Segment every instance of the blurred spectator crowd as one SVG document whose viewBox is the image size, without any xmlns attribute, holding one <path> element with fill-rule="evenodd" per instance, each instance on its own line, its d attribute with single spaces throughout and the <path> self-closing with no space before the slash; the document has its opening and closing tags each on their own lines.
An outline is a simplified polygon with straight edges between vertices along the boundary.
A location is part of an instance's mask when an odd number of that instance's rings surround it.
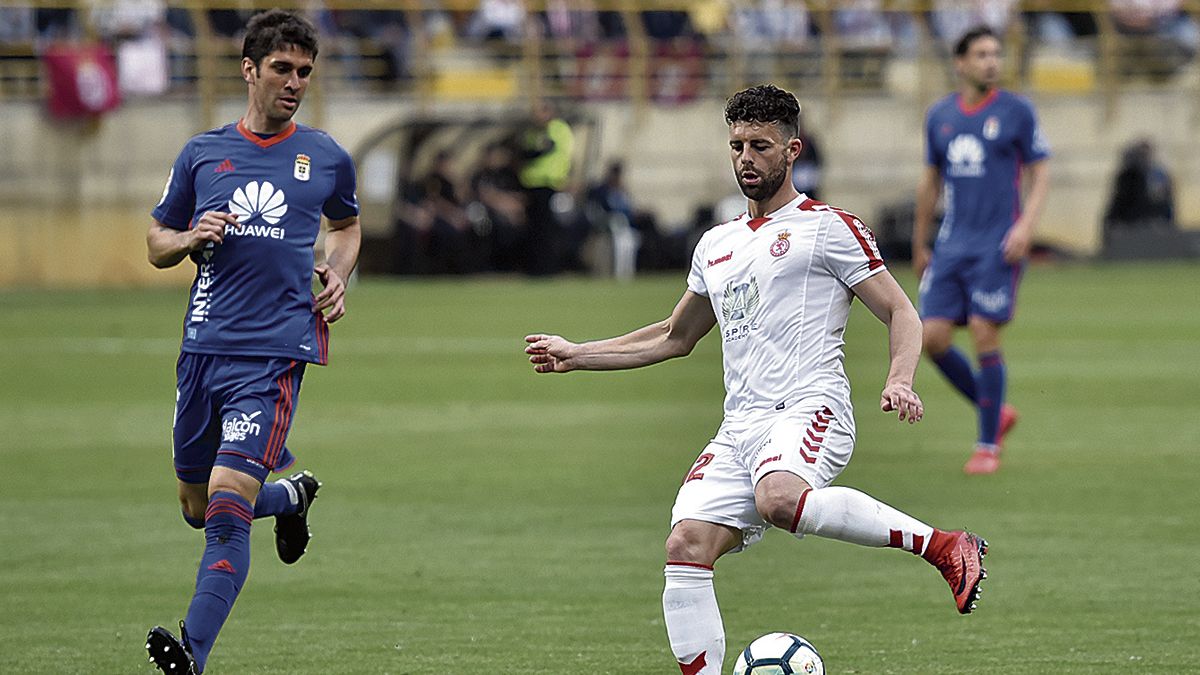
<svg viewBox="0 0 1200 675">
<path fill-rule="evenodd" d="M 663 233 L 653 215 L 637 207 L 625 183 L 624 166 L 612 161 L 592 183 L 581 178 L 587 168 L 576 166 L 576 131 L 551 102 L 540 102 L 528 120 L 491 123 L 504 132 L 490 135 L 481 147 L 472 147 L 476 135 L 415 132 L 421 139 L 443 139 L 437 147 L 429 148 L 422 142 L 413 143 L 401 154 L 391 228 L 364 247 L 367 271 L 400 274 L 448 274 L 514 272 L 536 275 L 587 271 L 625 277 L 641 271 L 683 267 L 692 248 L 691 232 L 713 225 L 711 211 L 700 215 L 694 228 Z"/>
<path fill-rule="evenodd" d="M 1200 47 L 1200 29 L 1179 0 L 1111 0 L 1103 17 L 1087 11 L 1053 11 L 1064 3 L 1047 0 L 1019 3 L 1015 0 L 932 0 L 927 12 L 904 11 L 904 3 L 891 3 L 885 12 L 883 0 L 843 0 L 831 12 L 815 11 L 803 0 L 698 0 L 680 3 L 677 11 L 652 10 L 623 12 L 597 9 L 594 0 L 548 0 L 532 12 L 524 0 L 480 0 L 474 9 L 440 9 L 438 1 L 423 2 L 421 10 L 338 9 L 336 2 L 315 2 L 311 13 L 326 39 L 322 52 L 339 61 L 347 74 L 393 83 L 413 77 L 414 52 L 442 47 L 480 48 L 498 55 L 519 55 L 522 42 L 536 37 L 554 45 L 554 51 L 574 58 L 594 54 L 601 44 L 612 54 L 611 46 L 626 44 L 634 31 L 656 45 L 674 44 L 675 53 L 683 56 L 744 51 L 749 55 L 752 75 L 770 76 L 754 59 L 766 61 L 779 50 L 804 50 L 832 32 L 846 52 L 915 55 L 929 34 L 944 49 L 969 27 L 983 23 L 1002 33 L 1018 23 L 1036 44 L 1067 47 L 1095 36 L 1109 20 L 1114 31 L 1135 41 L 1142 38 L 1152 57 L 1182 65 L 1193 58 Z M 128 61 L 150 59 L 156 65 L 178 80 L 182 75 L 173 55 L 190 53 L 189 43 L 200 33 L 228 39 L 229 51 L 234 52 L 249 10 L 225 8 L 197 12 L 159 0 L 113 0 L 87 8 L 0 6 L 0 55 L 13 55 L 12 46 L 78 38 L 87 33 L 119 47 L 132 46 Z M 372 68 L 362 68 L 362 54 L 373 55 Z M 194 24 L 200 16 L 209 24 L 202 30 Z"/>
</svg>

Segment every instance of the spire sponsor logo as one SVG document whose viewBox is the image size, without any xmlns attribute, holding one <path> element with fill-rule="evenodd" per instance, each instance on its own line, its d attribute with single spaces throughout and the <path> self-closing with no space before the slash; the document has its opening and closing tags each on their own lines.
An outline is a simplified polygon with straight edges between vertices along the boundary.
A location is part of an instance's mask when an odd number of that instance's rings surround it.
<svg viewBox="0 0 1200 675">
<path fill-rule="evenodd" d="M 263 411 L 256 411 L 249 416 L 239 412 L 237 417 L 226 418 L 222 423 L 222 442 L 244 441 L 250 436 L 258 436 L 262 428 L 255 420 Z"/>
<path fill-rule="evenodd" d="M 721 306 L 724 329 L 723 333 L 725 342 L 729 342 L 742 339 L 748 336 L 750 332 L 759 328 L 752 321 L 753 316 L 761 301 L 758 285 L 755 277 L 751 275 L 749 282 L 738 284 L 731 281 L 725 287 L 721 301 Z"/>
</svg>

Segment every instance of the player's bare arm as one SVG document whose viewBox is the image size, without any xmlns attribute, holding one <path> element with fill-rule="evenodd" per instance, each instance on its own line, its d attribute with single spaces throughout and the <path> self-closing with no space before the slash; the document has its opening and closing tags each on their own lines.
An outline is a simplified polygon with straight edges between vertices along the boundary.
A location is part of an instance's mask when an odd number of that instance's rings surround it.
<svg viewBox="0 0 1200 675">
<path fill-rule="evenodd" d="M 535 334 L 526 336 L 527 346 L 525 350 L 537 373 L 568 372 L 574 370 L 616 370 L 642 367 L 691 353 L 697 343 L 717 322 L 708 298 L 687 290 L 668 318 L 618 337 L 576 344 L 556 335 Z"/>
<path fill-rule="evenodd" d="M 323 290 L 316 296 L 316 304 L 318 311 L 325 312 L 326 322 L 333 323 L 345 315 L 345 280 L 349 278 L 357 259 L 361 243 L 361 231 L 358 215 L 342 219 L 328 222 L 328 230 L 325 243 L 326 263 L 314 267 L 314 271 L 323 286 Z"/>
<path fill-rule="evenodd" d="M 147 234 L 148 260 L 157 268 L 169 268 L 179 263 L 191 253 L 210 245 L 221 245 L 226 225 L 237 225 L 237 218 L 235 214 L 220 212 L 206 212 L 187 230 L 179 230 L 171 228 L 156 220 L 150 227 Z"/>
<path fill-rule="evenodd" d="M 889 272 L 883 271 L 854 286 L 852 290 L 881 322 L 889 328 L 890 369 L 881 396 L 880 407 L 885 412 L 897 411 L 899 420 L 915 423 L 923 417 L 923 404 L 913 388 L 913 381 L 921 350 L 922 327 L 919 316 L 908 297 Z"/>
<path fill-rule="evenodd" d="M 1028 256 L 1031 249 L 1034 232 L 1042 211 L 1049 188 L 1049 173 L 1048 160 L 1043 160 L 1025 166 L 1029 181 L 1029 189 L 1022 214 L 1009 230 L 1004 239 L 1002 245 L 1005 261 L 1011 264 L 1016 264 Z"/>
<path fill-rule="evenodd" d="M 928 242 L 935 211 L 942 187 L 942 180 L 937 167 L 927 164 L 923 169 L 917 190 L 915 215 L 912 239 L 912 258 L 914 271 L 918 278 L 922 276 L 931 258 L 931 252 Z"/>
</svg>

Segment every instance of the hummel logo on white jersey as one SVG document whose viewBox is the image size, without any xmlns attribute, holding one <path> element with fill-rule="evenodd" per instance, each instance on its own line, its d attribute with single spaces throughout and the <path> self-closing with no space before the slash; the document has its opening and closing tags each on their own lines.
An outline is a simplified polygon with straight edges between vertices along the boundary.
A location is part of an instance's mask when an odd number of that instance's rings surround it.
<svg viewBox="0 0 1200 675">
<path fill-rule="evenodd" d="M 228 204 L 230 211 L 238 216 L 240 224 L 244 225 L 256 217 L 261 216 L 262 220 L 271 225 L 276 225 L 288 209 L 283 190 L 278 190 L 268 181 L 259 182 L 252 181 L 243 188 L 238 188 Z"/>
</svg>

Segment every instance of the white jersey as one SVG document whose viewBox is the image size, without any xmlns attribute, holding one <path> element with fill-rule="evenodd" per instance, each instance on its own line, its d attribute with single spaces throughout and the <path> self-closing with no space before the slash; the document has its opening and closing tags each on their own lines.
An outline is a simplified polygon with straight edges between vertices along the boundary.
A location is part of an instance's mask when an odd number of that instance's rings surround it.
<svg viewBox="0 0 1200 675">
<path fill-rule="evenodd" d="M 687 283 L 690 291 L 710 298 L 721 334 L 726 395 L 724 428 L 748 423 L 759 414 L 785 409 L 803 400 L 822 399 L 854 432 L 849 383 L 843 368 L 843 338 L 853 297 L 851 287 L 886 269 L 870 230 L 854 215 L 800 195 L 779 210 L 762 218 L 749 218 L 747 213 L 707 231 L 696 246 Z"/>
</svg>

